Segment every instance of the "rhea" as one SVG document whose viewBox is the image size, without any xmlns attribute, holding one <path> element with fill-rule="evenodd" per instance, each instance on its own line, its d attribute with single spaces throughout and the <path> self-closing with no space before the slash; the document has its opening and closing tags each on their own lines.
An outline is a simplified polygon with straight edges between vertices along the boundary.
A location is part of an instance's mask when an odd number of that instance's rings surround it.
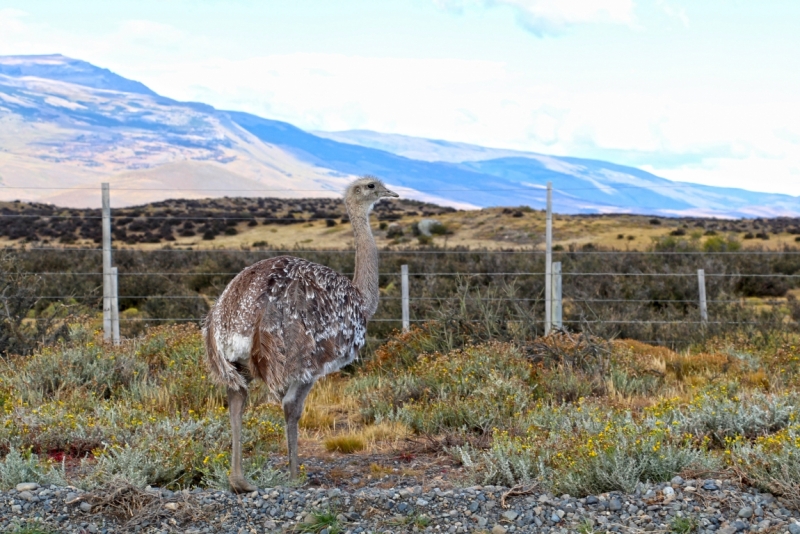
<svg viewBox="0 0 800 534">
<path fill-rule="evenodd" d="M 375 313 L 379 298 L 378 252 L 369 223 L 369 214 L 374 204 L 384 197 L 399 197 L 375 177 L 367 176 L 351 182 L 345 192 L 344 201 L 354 234 L 355 250 L 355 273 L 352 280 L 328 267 L 295 257 L 281 256 L 260 261 L 246 268 L 231 281 L 209 312 L 204 323 L 203 334 L 211 377 L 227 389 L 232 439 L 231 469 L 228 480 L 234 492 L 249 492 L 258 489 L 245 479 L 242 468 L 241 425 L 251 379 L 257 378 L 263 381 L 275 399 L 281 401 L 284 413 L 290 473 L 293 478 L 298 475 L 298 424 L 306 398 L 316 380 L 353 362 L 364 345 L 367 322 Z"/>
</svg>

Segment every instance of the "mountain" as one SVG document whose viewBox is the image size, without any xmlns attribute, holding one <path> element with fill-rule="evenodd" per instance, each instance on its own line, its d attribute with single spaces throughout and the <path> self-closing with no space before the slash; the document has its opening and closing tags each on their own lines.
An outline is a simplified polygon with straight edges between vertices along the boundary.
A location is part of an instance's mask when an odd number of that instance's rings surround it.
<svg viewBox="0 0 800 534">
<path fill-rule="evenodd" d="M 178 197 L 245 196 L 317 197 L 336 196 L 353 176 L 367 174 L 380 176 L 407 197 L 463 208 L 504 205 L 544 206 L 546 182 L 553 181 L 555 210 L 564 213 L 655 213 L 665 215 L 768 216 L 800 214 L 800 198 L 673 182 L 634 168 L 601 161 L 553 156 L 366 131 L 308 132 L 287 123 L 236 111 L 218 110 L 206 104 L 176 101 L 159 95 L 142 84 L 85 62 L 58 55 L 40 56 L 0 56 L 0 199 L 36 200 L 77 207 L 99 205 L 99 182 L 111 182 L 113 205 L 121 206 Z"/>
</svg>

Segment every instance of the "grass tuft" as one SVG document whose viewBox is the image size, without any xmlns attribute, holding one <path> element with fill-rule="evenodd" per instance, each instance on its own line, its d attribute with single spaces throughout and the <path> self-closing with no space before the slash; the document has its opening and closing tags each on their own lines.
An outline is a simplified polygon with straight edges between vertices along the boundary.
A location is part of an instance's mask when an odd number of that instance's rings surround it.
<svg viewBox="0 0 800 534">
<path fill-rule="evenodd" d="M 350 454 L 364 450 L 366 447 L 366 442 L 362 437 L 354 435 L 340 435 L 328 437 L 324 441 L 325 449 L 329 452 L 339 452 L 345 454 Z"/>
</svg>

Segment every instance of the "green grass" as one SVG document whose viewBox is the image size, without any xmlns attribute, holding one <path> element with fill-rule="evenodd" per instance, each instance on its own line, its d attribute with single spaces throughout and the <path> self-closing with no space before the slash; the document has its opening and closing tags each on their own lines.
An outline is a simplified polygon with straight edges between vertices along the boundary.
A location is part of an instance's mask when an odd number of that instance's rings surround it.
<svg viewBox="0 0 800 534">
<path fill-rule="evenodd" d="M 697 520 L 693 517 L 687 517 L 678 517 L 674 518 L 670 525 L 670 532 L 677 534 L 688 534 L 695 531 L 697 528 L 698 524 Z"/>
<path fill-rule="evenodd" d="M 10 534 L 55 534 L 56 531 L 45 525 L 41 525 L 29 523 L 23 525 L 17 525 L 11 528 L 13 529 L 6 531 Z"/>
<path fill-rule="evenodd" d="M 343 531 L 338 518 L 338 514 L 334 511 L 329 510 L 325 511 L 310 512 L 311 521 L 305 521 L 299 524 L 295 527 L 295 531 L 303 533 L 309 533 L 316 534 L 327 528 L 330 534 L 339 534 Z"/>
</svg>

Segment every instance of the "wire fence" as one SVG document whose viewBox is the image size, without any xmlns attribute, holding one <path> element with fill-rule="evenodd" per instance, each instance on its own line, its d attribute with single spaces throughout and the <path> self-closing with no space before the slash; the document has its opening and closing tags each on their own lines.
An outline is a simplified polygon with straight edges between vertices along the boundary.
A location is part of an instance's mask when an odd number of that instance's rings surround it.
<svg viewBox="0 0 800 534">
<path fill-rule="evenodd" d="M 558 322 L 561 327 L 664 343 L 725 327 L 798 326 L 800 311 L 795 312 L 790 290 L 800 285 L 800 249 L 775 250 L 551 250 L 552 257 L 565 263 L 560 271 L 564 317 Z M 225 286 L 246 265 L 258 259 L 287 254 L 303 256 L 328 265 L 347 276 L 353 276 L 353 249 L 279 249 L 261 246 L 245 249 L 174 247 L 144 249 L 124 246 L 111 247 L 111 231 L 104 235 L 105 248 L 78 246 L 22 246 L 15 253 L 29 258 L 14 275 L 41 281 L 39 293 L 25 297 L 46 302 L 79 303 L 82 310 L 106 309 L 109 296 L 103 291 L 109 274 L 100 269 L 104 251 L 118 260 L 118 301 L 123 312 L 118 322 L 134 325 L 199 322 Z M 548 275 L 545 250 L 530 247 L 512 250 L 380 250 L 383 268 L 379 274 L 382 288 L 381 303 L 370 332 L 374 339 L 383 339 L 393 328 L 433 321 L 458 327 L 487 321 L 487 305 L 504 308 L 493 317 L 501 323 L 530 322 L 540 334 L 546 321 L 545 279 Z M 291 217 L 235 216 L 221 215 L 142 215 L 147 219 L 201 222 L 205 220 L 283 222 L 325 221 L 333 216 L 298 218 Z M 111 219 L 110 204 L 102 210 L 90 210 L 81 215 L 0 213 L 0 220 L 83 219 L 105 225 Z M 410 293 L 407 299 L 399 295 L 400 265 L 409 265 Z M 9 302 L 20 297 L 0 293 L 0 302 Z M 702 292 L 698 288 L 698 269 L 703 271 Z M 708 283 L 708 299 L 700 298 Z M 279 190 L 247 190 L 260 193 Z"/>
<path fill-rule="evenodd" d="M 544 277 L 545 271 L 477 272 L 473 271 L 449 272 L 414 271 L 408 273 L 408 277 L 417 278 L 420 282 L 411 284 L 412 292 L 408 299 L 411 304 L 412 322 L 425 322 L 437 318 L 422 316 L 422 310 L 415 312 L 414 303 L 451 303 L 461 301 L 462 297 L 441 295 L 437 296 L 414 295 L 414 290 L 427 280 L 439 277 L 455 277 L 467 280 L 478 277 L 502 277 L 512 281 L 521 277 Z M 64 271 L 19 271 L 19 276 L 36 277 L 93 277 L 97 284 L 94 292 L 83 294 L 66 293 L 36 295 L 36 299 L 64 301 L 98 301 L 102 299 L 102 271 L 86 272 Z M 698 298 L 594 298 L 571 295 L 568 283 L 563 298 L 568 303 L 615 304 L 680 305 L 685 304 L 698 305 Z M 678 278 L 697 279 L 697 272 L 576 272 L 562 271 L 562 277 L 602 277 L 611 279 L 623 277 Z M 160 277 L 181 278 L 203 276 L 225 277 L 230 280 L 241 271 L 121 271 L 118 275 L 121 279 L 131 277 Z M 186 294 L 170 295 L 127 293 L 122 292 L 117 296 L 121 300 L 195 300 L 212 303 L 218 295 L 212 294 Z M 738 279 L 749 278 L 782 279 L 793 280 L 800 279 L 800 274 L 770 273 L 721 273 L 705 272 L 705 277 Z M 680 322 L 699 325 L 701 321 L 626 320 L 585 319 L 581 320 L 564 320 L 565 324 L 597 323 L 618 324 L 672 324 Z M 488 296 L 481 297 L 482 302 L 516 303 L 542 303 L 543 295 L 506 297 Z M 763 306 L 770 301 L 737 297 L 733 298 L 708 298 L 707 304 L 735 304 L 749 306 Z M 202 314 L 190 317 L 141 317 L 120 319 L 129 322 L 176 322 L 201 321 Z M 64 253 L 76 249 L 52 248 L 31 249 L 51 253 Z M 381 302 L 402 301 L 402 297 L 395 295 L 382 295 Z M 402 273 L 384 271 L 379 274 L 383 278 L 398 278 Z M 374 322 L 399 322 L 401 318 L 377 317 Z M 295 250 L 271 250 L 269 254 L 289 254 L 299 252 Z M 508 254 L 508 251 L 476 251 L 483 255 Z M 420 253 L 436 255 L 436 251 L 407 251 L 406 256 Z M 157 254 L 168 250 L 136 251 L 142 255 Z M 738 324 L 738 321 L 708 321 L 712 324 Z M 638 255 L 658 255 L 658 252 L 637 252 Z M 0 295 L 0 301 L 17 298 L 12 296 Z M 475 253 L 471 251 L 458 253 L 462 255 Z M 347 276 L 352 276 L 353 272 L 342 272 Z M 95 252 L 100 249 L 84 249 Z M 321 252 L 309 250 L 301 252 Z M 515 254 L 525 254 L 516 250 Z M 224 250 L 217 253 L 232 252 Z"/>
</svg>

